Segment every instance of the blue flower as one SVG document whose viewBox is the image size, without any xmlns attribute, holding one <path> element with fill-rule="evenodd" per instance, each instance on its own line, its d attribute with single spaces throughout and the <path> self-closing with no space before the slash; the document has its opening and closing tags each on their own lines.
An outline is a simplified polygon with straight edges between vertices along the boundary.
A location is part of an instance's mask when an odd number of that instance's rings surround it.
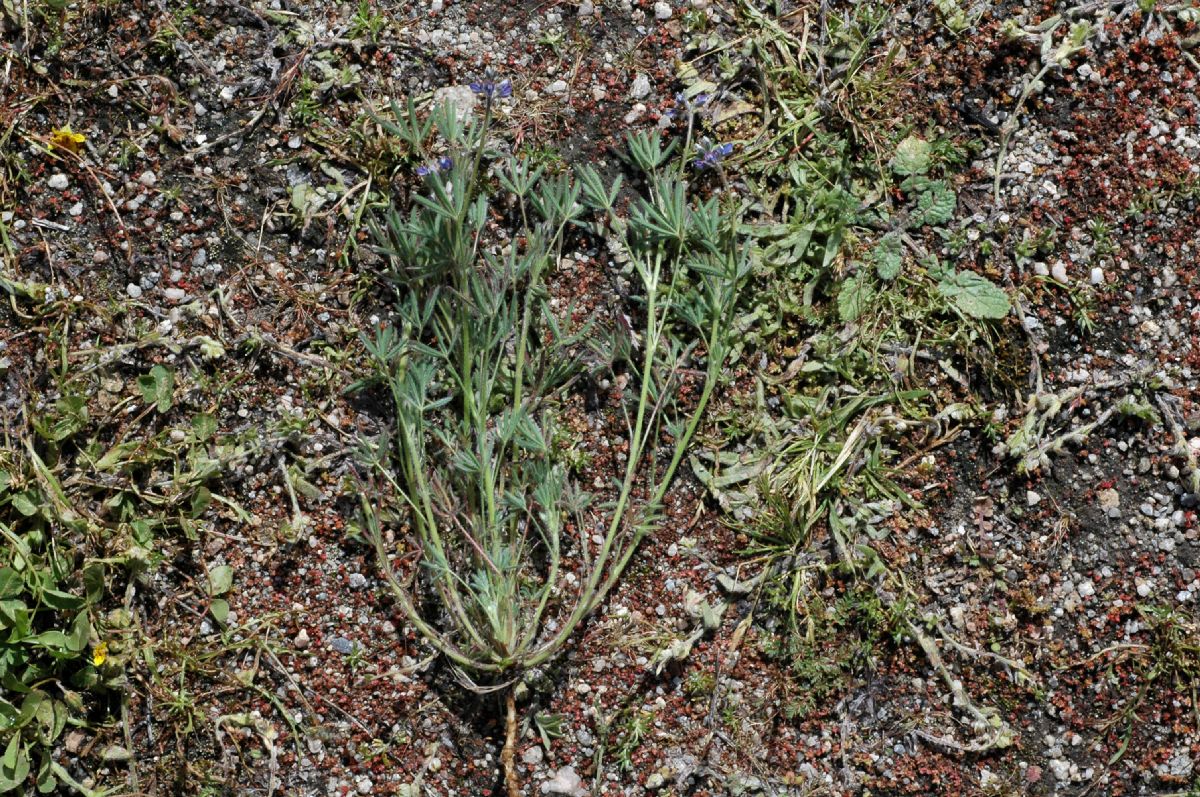
<svg viewBox="0 0 1200 797">
<path fill-rule="evenodd" d="M 497 97 L 502 98 L 511 96 L 512 90 L 512 84 L 508 78 L 498 82 L 491 77 L 487 77 L 482 80 L 473 82 L 469 84 L 469 88 L 475 93 L 482 96 L 489 101 Z"/>
<path fill-rule="evenodd" d="M 694 167 L 700 170 L 716 168 L 725 157 L 732 153 L 734 144 L 728 143 L 717 144 L 705 149 L 700 149 L 701 157 L 694 160 Z"/>
<path fill-rule="evenodd" d="M 451 158 L 447 156 L 443 156 L 435 161 L 417 167 L 416 174 L 421 177 L 447 171 L 452 168 L 453 162 Z"/>
<path fill-rule="evenodd" d="M 675 118 L 681 109 L 692 111 L 701 107 L 707 103 L 710 98 L 708 94 L 699 94 L 689 100 L 684 93 L 680 92 L 675 95 L 675 103 L 677 107 L 667 111 L 665 115 L 669 118 Z"/>
</svg>

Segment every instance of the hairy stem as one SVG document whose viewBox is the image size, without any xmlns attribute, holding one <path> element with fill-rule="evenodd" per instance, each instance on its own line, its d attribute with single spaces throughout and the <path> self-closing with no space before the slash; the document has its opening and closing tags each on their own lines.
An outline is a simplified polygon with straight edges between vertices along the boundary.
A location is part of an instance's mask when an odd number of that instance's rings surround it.
<svg viewBox="0 0 1200 797">
<path fill-rule="evenodd" d="M 505 781 L 508 797 L 520 797 L 520 791 L 515 764 L 515 749 L 517 737 L 517 723 L 515 703 L 515 687 L 509 687 L 506 692 L 506 738 L 501 757 L 505 776 Z"/>
</svg>

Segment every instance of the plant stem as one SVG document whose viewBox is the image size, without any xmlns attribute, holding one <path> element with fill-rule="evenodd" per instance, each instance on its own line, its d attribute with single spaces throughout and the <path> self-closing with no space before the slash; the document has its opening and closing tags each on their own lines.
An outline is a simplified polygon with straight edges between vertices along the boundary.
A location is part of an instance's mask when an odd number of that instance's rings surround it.
<svg viewBox="0 0 1200 797">
<path fill-rule="evenodd" d="M 1001 127 L 998 154 L 994 172 L 993 191 L 995 204 L 1000 204 L 1000 185 L 1002 168 L 1007 152 L 1009 142 L 1019 123 L 1018 116 L 1026 102 L 1055 64 L 1051 62 L 1044 65 L 1028 83 L 1020 95 L 1009 116 Z"/>
<path fill-rule="evenodd" d="M 506 738 L 501 757 L 505 775 L 505 780 L 508 797 L 520 797 L 520 790 L 514 761 L 517 732 L 517 724 L 515 704 L 515 686 L 510 686 L 506 691 Z"/>
</svg>

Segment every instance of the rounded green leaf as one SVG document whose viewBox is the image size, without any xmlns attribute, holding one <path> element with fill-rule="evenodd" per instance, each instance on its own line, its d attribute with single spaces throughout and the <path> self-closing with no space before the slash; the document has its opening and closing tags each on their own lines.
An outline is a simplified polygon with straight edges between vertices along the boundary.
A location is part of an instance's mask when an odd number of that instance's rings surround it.
<svg viewBox="0 0 1200 797">
<path fill-rule="evenodd" d="M 898 144 L 891 163 L 892 168 L 895 173 L 902 176 L 925 174 L 931 166 L 931 146 L 928 141 L 913 135 L 909 135 Z"/>
<path fill-rule="evenodd" d="M 209 592 L 210 596 L 218 596 L 228 592 L 232 585 L 233 576 L 234 572 L 232 567 L 228 565 L 218 565 L 209 569 L 208 574 Z"/>
</svg>

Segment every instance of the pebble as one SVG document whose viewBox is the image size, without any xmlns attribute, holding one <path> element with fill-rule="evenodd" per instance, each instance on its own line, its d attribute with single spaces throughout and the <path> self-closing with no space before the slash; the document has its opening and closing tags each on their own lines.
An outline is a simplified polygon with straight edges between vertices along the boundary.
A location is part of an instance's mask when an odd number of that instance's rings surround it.
<svg viewBox="0 0 1200 797">
<path fill-rule="evenodd" d="M 294 639 L 294 647 L 298 650 L 305 650 L 310 646 L 311 642 L 310 638 L 306 629 L 301 629 Z"/>
<path fill-rule="evenodd" d="M 1070 765 L 1069 761 L 1061 759 L 1050 759 L 1049 766 L 1054 777 L 1059 781 L 1068 781 L 1070 773 Z"/>
<path fill-rule="evenodd" d="M 630 111 L 622 118 L 626 124 L 632 124 L 643 116 L 647 109 L 645 104 L 639 102 L 634 105 Z"/>
<path fill-rule="evenodd" d="M 370 794 L 373 789 L 373 784 L 369 777 L 361 776 L 355 782 L 356 789 L 359 794 Z"/>
<path fill-rule="evenodd" d="M 150 187 L 156 184 L 157 180 L 156 174 L 150 170 L 146 170 L 138 177 L 138 181 L 145 186 Z"/>
<path fill-rule="evenodd" d="M 1152 593 L 1152 587 L 1150 582 L 1142 582 L 1137 584 L 1136 590 L 1139 597 L 1146 598 Z"/>
<path fill-rule="evenodd" d="M 1061 283 L 1066 283 L 1068 280 L 1068 276 L 1065 264 L 1061 261 L 1057 261 L 1051 268 L 1050 272 L 1053 279 Z"/>
<path fill-rule="evenodd" d="M 1090 280 L 1092 285 L 1102 285 L 1105 281 L 1105 275 L 1103 270 L 1099 267 L 1092 267 L 1090 275 Z"/>
<path fill-rule="evenodd" d="M 634 99 L 641 99 L 649 95 L 651 91 L 651 85 L 648 77 L 644 74 L 638 74 L 633 81 L 630 92 L 630 96 Z"/>
<path fill-rule="evenodd" d="M 329 645 L 332 649 L 339 653 L 348 655 L 354 651 L 354 643 L 344 637 L 336 636 L 330 640 Z"/>
<path fill-rule="evenodd" d="M 48 178 L 47 185 L 52 189 L 61 190 L 67 188 L 69 184 L 69 179 L 65 174 L 57 173 Z"/>
<path fill-rule="evenodd" d="M 83 213 L 84 206 L 82 202 L 76 202 L 69 210 L 69 214 L 75 217 L 79 216 Z"/>
<path fill-rule="evenodd" d="M 552 779 L 543 784 L 542 789 L 544 793 L 555 794 L 578 795 L 581 789 L 581 779 L 572 766 L 565 766 L 558 770 Z"/>
<path fill-rule="evenodd" d="M 655 19 L 662 20 L 670 19 L 673 13 L 673 11 L 669 3 L 660 0 L 654 4 Z"/>
<path fill-rule="evenodd" d="M 1034 490 L 1028 490 L 1026 494 L 1026 499 L 1027 505 L 1031 507 L 1037 505 L 1042 500 L 1042 496 Z"/>
<path fill-rule="evenodd" d="M 552 82 L 545 89 L 546 93 L 553 95 L 561 95 L 566 93 L 568 89 L 568 83 L 564 80 L 560 79 Z"/>
<path fill-rule="evenodd" d="M 183 300 L 186 296 L 186 292 L 182 289 L 174 287 L 164 288 L 164 295 L 167 300 L 173 302 L 178 302 Z"/>
<path fill-rule="evenodd" d="M 129 283 L 126 287 L 126 293 L 130 298 L 135 300 L 141 298 L 143 291 L 141 287 L 133 283 Z"/>
<path fill-rule="evenodd" d="M 543 751 L 540 745 L 534 745 L 524 752 L 521 758 L 522 762 L 530 766 L 534 766 L 542 762 L 544 755 Z"/>
<path fill-rule="evenodd" d="M 591 17 L 595 12 L 595 5 L 589 0 L 582 0 L 578 9 L 578 15 L 582 17 Z"/>
<path fill-rule="evenodd" d="M 468 85 L 456 85 L 438 88 L 434 93 L 433 100 L 435 105 L 450 103 L 455 104 L 456 114 L 460 122 L 473 114 L 478 102 L 477 98 Z"/>
<path fill-rule="evenodd" d="M 362 573 L 352 573 L 348 578 L 349 586 L 353 589 L 361 589 L 367 585 L 367 579 Z"/>
<path fill-rule="evenodd" d="M 1080 582 L 1077 586 L 1077 591 L 1081 597 L 1090 597 L 1095 594 L 1095 590 L 1091 581 L 1087 580 Z"/>
</svg>

